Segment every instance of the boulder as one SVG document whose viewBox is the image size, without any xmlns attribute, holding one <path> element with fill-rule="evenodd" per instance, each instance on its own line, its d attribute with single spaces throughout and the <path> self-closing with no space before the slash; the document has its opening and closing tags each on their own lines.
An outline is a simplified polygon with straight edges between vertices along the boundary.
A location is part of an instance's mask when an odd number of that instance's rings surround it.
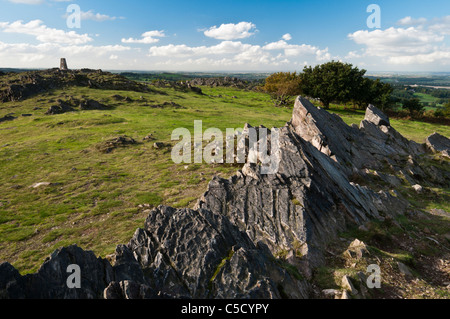
<svg viewBox="0 0 450 319">
<path fill-rule="evenodd" d="M 423 192 L 423 187 L 421 185 L 417 184 L 413 185 L 412 187 L 416 192 L 420 194 L 421 193 Z"/>
<path fill-rule="evenodd" d="M 450 157 L 450 139 L 438 133 L 433 133 L 433 134 L 429 136 L 426 140 L 426 144 L 431 151 L 436 152 L 442 152 L 443 156 Z"/>
</svg>

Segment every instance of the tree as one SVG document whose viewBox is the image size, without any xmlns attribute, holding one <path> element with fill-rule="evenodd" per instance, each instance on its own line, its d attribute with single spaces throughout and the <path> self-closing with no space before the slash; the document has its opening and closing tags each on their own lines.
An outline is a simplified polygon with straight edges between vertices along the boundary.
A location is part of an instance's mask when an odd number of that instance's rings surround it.
<svg viewBox="0 0 450 319">
<path fill-rule="evenodd" d="M 390 84 L 381 82 L 379 79 L 374 80 L 367 78 L 362 78 L 359 88 L 354 91 L 353 98 L 353 102 L 361 108 L 365 108 L 368 104 L 372 104 L 384 111 L 385 110 L 391 107 L 395 104 L 395 100 L 392 96 L 393 89 Z"/>
<path fill-rule="evenodd" d="M 364 82 L 363 77 L 366 71 L 365 69 L 360 70 L 350 64 L 340 62 L 332 61 L 327 63 L 315 66 L 313 69 L 311 66 L 304 68 L 303 72 L 300 76 L 302 84 L 303 93 L 314 98 L 318 98 L 326 109 L 328 109 L 331 102 L 346 103 L 353 100 L 359 100 L 358 92 L 361 88 Z"/>
<path fill-rule="evenodd" d="M 419 99 L 417 98 L 411 98 L 413 99 L 404 100 L 402 104 L 403 104 L 403 109 L 407 109 L 410 113 L 412 115 L 419 114 L 423 112 L 424 110 L 424 106 L 421 104 Z"/>
<path fill-rule="evenodd" d="M 271 75 L 265 80 L 264 90 L 269 93 L 276 106 L 285 106 L 289 104 L 291 98 L 302 93 L 301 86 L 301 80 L 299 75 L 295 71 L 294 73 L 288 72 L 279 72 Z"/>
</svg>

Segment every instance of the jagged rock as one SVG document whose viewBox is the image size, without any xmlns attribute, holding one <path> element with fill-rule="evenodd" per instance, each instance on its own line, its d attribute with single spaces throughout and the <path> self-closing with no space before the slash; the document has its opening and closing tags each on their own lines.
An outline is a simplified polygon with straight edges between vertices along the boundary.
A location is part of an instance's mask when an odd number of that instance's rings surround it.
<svg viewBox="0 0 450 319">
<path fill-rule="evenodd" d="M 94 253 L 90 251 L 85 251 L 75 245 L 56 250 L 44 263 L 40 268 L 37 273 L 23 276 L 13 269 L 11 265 L 4 263 L 0 265 L 0 296 L 5 298 L 18 299 L 24 298 L 29 299 L 86 299 L 101 298 L 103 292 L 106 287 L 113 279 L 113 273 L 111 265 L 105 260 L 95 257 Z M 66 270 L 70 264 L 77 264 L 81 270 L 81 288 L 69 288 L 67 284 L 67 279 L 70 274 Z"/>
<path fill-rule="evenodd" d="M 344 253 L 344 255 L 350 258 L 353 258 L 360 259 L 369 255 L 369 252 L 364 242 L 360 241 L 356 238 L 349 246 L 347 250 Z"/>
<path fill-rule="evenodd" d="M 135 233 L 128 246 L 146 274 L 151 274 L 148 278 L 150 285 L 154 290 L 177 297 L 200 298 L 214 297 L 223 298 L 279 298 L 284 294 L 292 298 L 307 297 L 307 284 L 294 278 L 284 269 L 276 263 L 268 250 L 262 246 L 255 246 L 248 236 L 230 223 L 226 217 L 206 210 L 200 209 L 196 211 L 186 209 L 178 210 L 169 207 L 161 206 L 152 211 L 145 222 L 145 229 L 138 229 Z M 284 287 L 281 292 L 279 287 Z"/>
<path fill-rule="evenodd" d="M 351 298 L 347 290 L 344 290 L 342 293 L 341 297 L 339 298 L 342 299 L 351 299 Z"/>
<path fill-rule="evenodd" d="M 438 133 L 433 133 L 433 134 L 429 136 L 426 140 L 426 144 L 431 151 L 436 152 L 442 152 L 443 156 L 450 157 L 450 139 Z"/>
<path fill-rule="evenodd" d="M 422 193 L 423 191 L 423 187 L 421 185 L 415 184 L 417 185 L 413 185 L 412 188 L 418 193 Z"/>
<path fill-rule="evenodd" d="M 58 99 L 58 104 L 50 106 L 49 108 L 45 114 L 50 115 L 60 114 L 68 112 L 74 111 L 74 107 L 73 106 L 70 102 L 61 100 L 62 99 Z"/>
<path fill-rule="evenodd" d="M 322 256 L 314 247 L 320 247 L 336 236 L 338 231 L 350 225 L 360 225 L 372 218 L 378 218 L 381 211 L 387 214 L 404 211 L 407 205 L 406 201 L 387 192 L 375 192 L 366 187 L 349 182 L 344 165 L 337 163 L 330 157 L 332 153 L 329 144 L 309 142 L 314 139 L 313 135 L 320 135 L 329 142 L 336 137 L 336 144 L 345 134 L 340 135 L 341 126 L 355 136 L 360 136 L 362 132 L 355 132 L 340 119 L 323 110 L 319 109 L 300 97 L 297 101 L 292 122 L 279 130 L 279 169 L 277 174 L 269 175 L 260 174 L 259 167 L 247 163 L 237 175 L 227 180 L 216 177 L 211 181 L 206 192 L 195 206 L 226 215 L 235 224 L 248 234 L 254 242 L 262 241 L 270 248 L 273 254 L 284 249 L 291 250 L 296 242 L 307 247 L 304 258 L 312 265 L 320 264 Z M 348 143 L 348 148 L 358 152 L 357 148 L 344 138 L 343 143 Z"/>
<path fill-rule="evenodd" d="M 154 299 L 158 298 L 154 291 L 148 286 L 131 281 L 122 281 L 118 282 L 114 281 L 109 284 L 107 288 L 105 288 L 103 295 L 103 299 Z"/>
<path fill-rule="evenodd" d="M 326 290 L 322 290 L 322 294 L 327 298 L 333 298 L 339 294 L 339 290 L 335 289 L 324 289 Z"/>
<path fill-rule="evenodd" d="M 374 124 L 377 126 L 381 126 L 382 125 L 386 126 L 390 126 L 390 122 L 388 116 L 387 116 L 380 110 L 374 106 L 370 104 L 366 109 L 365 120 Z"/>
<path fill-rule="evenodd" d="M 344 290 L 349 292 L 354 296 L 355 296 L 359 293 L 358 292 L 354 286 L 350 277 L 346 275 L 344 275 L 342 279 L 341 285 Z"/>
</svg>

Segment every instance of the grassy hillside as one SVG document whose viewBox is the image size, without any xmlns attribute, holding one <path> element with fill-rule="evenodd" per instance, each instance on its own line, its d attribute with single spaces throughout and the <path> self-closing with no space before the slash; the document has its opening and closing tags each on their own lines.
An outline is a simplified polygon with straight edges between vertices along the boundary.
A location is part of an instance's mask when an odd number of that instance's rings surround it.
<svg viewBox="0 0 450 319">
<path fill-rule="evenodd" d="M 174 164 L 171 159 L 171 131 L 182 126 L 193 132 L 194 120 L 203 120 L 203 129 L 216 127 L 225 132 L 226 128 L 241 128 L 246 124 L 282 127 L 291 117 L 292 109 L 275 108 L 267 94 L 224 88 L 202 88 L 205 95 L 165 88 L 153 93 L 143 93 L 74 87 L 42 94 L 21 102 L 0 103 L 0 118 L 12 113 L 17 119 L 0 122 L 0 231 L 0 261 L 9 261 L 23 273 L 33 272 L 53 250 L 74 243 L 103 257 L 113 252 L 117 244 L 127 242 L 137 227 L 142 227 L 149 208 L 162 204 L 178 207 L 192 206 L 205 190 L 210 179 L 217 173 L 226 178 L 239 169 L 239 165 Z M 86 110 L 46 116 L 47 109 L 59 99 L 65 100 L 70 97 L 81 99 L 93 99 L 111 107 L 111 110 Z M 409 121 L 393 121 L 392 125 L 405 136 L 420 142 L 435 131 L 450 137 L 449 127 Z M 108 153 L 100 152 L 102 144 L 109 139 L 124 135 L 131 137 L 138 143 L 117 148 Z M 338 113 L 348 124 L 361 122 L 364 112 L 351 112 L 335 107 L 332 111 Z M 169 146 L 157 149 L 152 146 L 156 142 L 163 142 Z M 155 139 L 147 142 L 142 139 L 150 133 Z M 33 188 L 34 183 L 50 183 Z M 116 95 L 130 98 L 118 100 Z M 174 101 L 175 105 L 163 104 Z"/>
</svg>

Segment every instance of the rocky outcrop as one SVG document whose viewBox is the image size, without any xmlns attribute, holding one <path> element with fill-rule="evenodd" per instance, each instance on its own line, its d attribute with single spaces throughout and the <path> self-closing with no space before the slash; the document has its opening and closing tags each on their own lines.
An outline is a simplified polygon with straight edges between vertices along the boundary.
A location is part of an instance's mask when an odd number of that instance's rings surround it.
<svg viewBox="0 0 450 319">
<path fill-rule="evenodd" d="M 107 260 L 96 257 L 93 252 L 86 251 L 76 246 L 71 246 L 56 250 L 43 264 L 40 268 L 37 273 L 28 275 L 22 276 L 8 263 L 4 263 L 0 264 L 0 297 L 4 298 L 19 299 L 86 299 L 101 298 L 104 290 L 113 279 L 113 269 Z M 67 284 L 67 279 L 70 274 L 67 267 L 72 264 L 76 264 L 82 269 L 82 273 L 87 275 L 81 276 L 81 288 L 77 289 L 69 288 Z"/>
<path fill-rule="evenodd" d="M 125 135 L 120 135 L 122 136 L 115 137 L 101 142 L 95 145 L 95 149 L 102 153 L 111 153 L 114 149 L 122 147 L 125 147 L 129 145 L 133 145 L 137 143 L 132 137 L 129 137 Z"/>
<path fill-rule="evenodd" d="M 420 168 L 417 163 L 426 152 L 425 146 L 408 140 L 392 128 L 388 118 L 374 106 L 370 106 L 360 127 L 347 125 L 337 116 L 315 106 L 300 96 L 296 101 L 291 121 L 278 130 L 279 148 L 272 150 L 280 166 L 276 174 L 261 174 L 261 165 L 249 163 L 228 180 L 215 176 L 193 209 L 179 209 L 163 206 L 151 210 L 142 229 L 137 229 L 128 245 L 119 245 L 108 262 L 72 246 L 56 251 L 36 274 L 22 276 L 9 264 L 0 264 L 0 292 L 2 297 L 74 298 L 307 298 L 312 294 L 308 281 L 313 269 L 324 264 L 324 247 L 337 238 L 338 233 L 351 227 L 363 225 L 369 220 L 395 216 L 406 211 L 409 203 L 391 188 L 396 185 L 428 179 L 430 183 L 448 183 L 450 177 L 427 168 Z M 65 267 L 70 263 L 78 263 L 84 275 L 80 290 L 74 292 L 64 287 Z M 387 185 L 381 189 L 355 182 L 358 176 L 363 182 L 373 170 L 378 174 L 373 174 Z M 361 257 L 368 253 L 363 242 L 354 242 L 347 251 L 350 257 Z M 404 174 L 404 179 L 398 179 L 398 174 Z M 384 170 L 387 165 L 391 174 Z"/>
<path fill-rule="evenodd" d="M 338 117 L 316 107 L 303 98 L 299 98 L 295 104 L 293 120 L 280 130 L 279 137 L 280 149 L 279 156 L 280 160 L 278 173 L 271 175 L 261 175 L 258 166 L 248 164 L 236 175 L 227 180 L 215 178 L 209 183 L 208 190 L 198 202 L 197 207 L 225 215 L 255 242 L 262 242 L 269 247 L 274 255 L 283 250 L 295 250 L 295 255 L 301 255 L 298 264 L 307 263 L 307 268 L 320 265 L 322 258 L 320 248 L 332 240 L 339 232 L 350 226 L 361 225 L 370 219 L 382 216 L 402 213 L 408 205 L 406 201 L 393 195 L 388 191 L 375 191 L 351 182 L 349 178 L 354 168 L 362 167 L 372 160 L 374 156 L 382 156 L 372 152 L 374 148 L 366 148 L 368 143 L 381 143 L 363 130 L 348 126 Z M 365 126 L 373 125 L 375 130 L 380 130 L 380 134 L 384 134 L 378 126 L 365 120 Z M 360 162 L 352 163 L 352 156 L 356 155 Z M 407 152 L 406 146 L 401 151 Z"/>
<path fill-rule="evenodd" d="M 270 252 L 263 244 L 255 244 L 247 234 L 231 223 L 227 217 L 204 209 L 193 210 L 185 209 L 178 209 L 162 206 L 151 212 L 145 223 L 145 228 L 136 231 L 128 246 L 146 274 L 150 287 L 166 295 L 178 298 L 206 298 L 210 297 L 221 298 L 280 298 L 285 295 L 292 298 L 307 297 L 307 286 L 305 282 L 296 278 L 274 260 Z"/>
<path fill-rule="evenodd" d="M 112 108 L 99 102 L 91 99 L 84 99 L 80 100 L 71 98 L 67 100 L 58 99 L 57 104 L 51 105 L 45 114 L 48 115 L 62 114 L 63 113 L 70 112 L 78 110 L 104 110 Z"/>
<path fill-rule="evenodd" d="M 16 74 L 11 74 L 7 77 L 2 77 L 0 84 L 0 102 L 20 101 L 31 97 L 41 93 L 56 89 L 72 86 L 79 86 L 100 89 L 145 92 L 152 91 L 145 85 L 128 79 L 123 76 L 99 70 L 82 69 L 80 70 L 61 70 L 57 68 L 48 70 L 23 72 Z"/>
<path fill-rule="evenodd" d="M 431 151 L 436 152 L 442 152 L 443 156 L 450 157 L 450 139 L 446 138 L 446 137 L 439 134 L 439 133 L 435 133 L 431 135 L 426 139 L 426 144 Z"/>
</svg>

